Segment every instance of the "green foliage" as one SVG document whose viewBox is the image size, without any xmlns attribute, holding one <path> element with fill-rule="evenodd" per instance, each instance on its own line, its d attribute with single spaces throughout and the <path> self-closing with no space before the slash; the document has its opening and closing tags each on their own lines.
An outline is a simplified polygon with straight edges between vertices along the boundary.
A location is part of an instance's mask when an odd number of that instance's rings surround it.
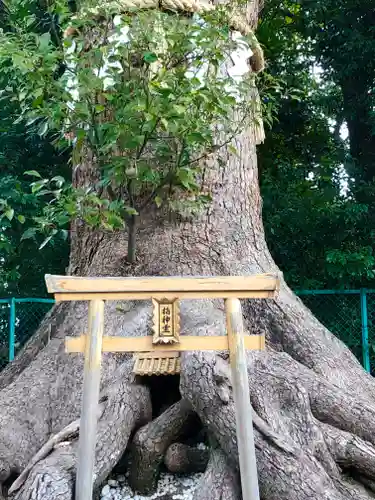
<svg viewBox="0 0 375 500">
<path fill-rule="evenodd" d="M 0 218 L 1 233 L 0 238 L 0 297 L 13 295 L 38 296 L 45 296 L 44 274 L 48 272 L 64 272 L 68 257 L 68 243 L 59 239 L 55 241 L 53 246 L 47 247 L 42 253 L 36 250 L 45 237 L 35 231 L 35 218 L 43 214 L 44 202 L 29 191 L 29 182 L 24 175 L 25 166 L 38 168 L 42 175 L 49 175 L 56 171 L 66 173 L 67 155 L 58 155 L 47 140 L 43 140 L 34 135 L 30 135 L 23 124 L 11 125 L 9 118 L 13 118 L 9 107 L 0 111 L 0 126 L 7 125 L 0 133 L 0 168 L 2 174 L 0 178 L 0 192 L 2 212 Z"/>
<path fill-rule="evenodd" d="M 32 152 L 39 148 L 55 158 L 50 162 L 23 158 L 10 162 L 8 149 L 3 161 L 9 168 L 0 185 L 0 213 L 3 230 L 0 259 L 7 254 L 6 279 L 19 276 L 20 248 L 30 252 L 35 239 L 44 252 L 67 247 L 67 230 L 72 219 L 81 219 L 94 228 L 116 230 L 134 226 L 135 217 L 150 208 L 175 211 L 185 216 L 195 215 L 210 202 L 210 194 L 204 184 L 204 166 L 198 161 L 218 152 L 257 115 L 249 96 L 255 83 L 253 79 L 234 79 L 222 67 L 229 54 L 247 45 L 247 39 L 230 37 L 225 9 L 198 18 L 150 11 L 120 16 L 105 13 L 95 17 L 89 9 L 73 15 L 64 3 L 52 3 L 40 13 L 35 5 L 17 1 L 12 5 L 7 28 L 0 36 L 0 56 L 1 104 L 8 109 L 2 118 L 2 128 L 28 140 L 27 149 Z M 374 64 L 373 9 L 371 1 L 279 1 L 267 0 L 257 35 L 265 48 L 269 67 L 257 83 L 261 90 L 263 118 L 268 127 L 266 143 L 258 150 L 266 235 L 272 252 L 293 288 L 309 288 L 374 286 L 373 232 L 375 207 L 373 183 L 374 171 Z M 72 186 L 49 141 L 66 153 L 73 149 L 73 165 L 89 160 L 97 169 L 97 180 L 87 188 Z M 348 140 L 339 135 L 343 123 L 349 128 Z M 70 34 L 64 40 L 60 34 L 68 25 Z"/>
<path fill-rule="evenodd" d="M 348 107 L 342 86 L 354 74 L 357 81 L 364 79 L 373 66 L 368 60 L 368 55 L 375 47 L 374 39 L 367 21 L 371 8 L 368 2 L 311 2 L 278 2 L 269 0 L 260 23 L 258 38 L 265 46 L 268 63 L 268 77 L 277 77 L 282 84 L 273 97 L 277 105 L 277 115 L 271 129 L 267 131 L 265 144 L 259 148 L 261 188 L 264 201 L 264 220 L 268 243 L 277 262 L 285 272 L 289 284 L 295 288 L 331 288 L 373 286 L 374 281 L 373 226 L 370 216 L 374 206 L 370 199 L 357 196 L 366 172 L 365 168 L 360 168 L 361 154 L 354 162 L 352 154 L 354 143 L 365 153 L 358 140 L 351 132 L 348 140 L 342 137 L 339 130 L 344 122 L 348 124 L 347 115 L 357 116 L 352 128 L 360 125 L 358 115 L 363 101 L 359 94 Z"/>
<path fill-rule="evenodd" d="M 57 239 L 54 245 L 46 248 L 41 253 L 36 250 L 46 236 L 35 232 L 35 217 L 43 215 L 44 201 L 31 192 L 29 185 L 31 177 L 24 175 L 25 170 L 36 170 L 41 177 L 60 175 L 65 176 L 69 175 L 67 164 L 70 150 L 58 152 L 51 144 L 52 136 L 41 138 L 20 119 L 20 108 L 14 95 L 9 96 L 9 86 L 12 82 L 13 74 L 9 65 L 3 61 L 0 71 L 0 187 L 0 296 L 42 296 L 46 293 L 43 275 L 49 272 L 64 272 L 68 259 L 69 246 L 67 242 Z M 42 32 L 51 28 L 51 16 L 34 2 L 30 3 L 19 2 L 16 9 L 12 2 L 6 2 L 9 6 L 0 19 L 1 27 L 5 32 L 14 31 L 18 21 L 22 23 L 32 15 L 34 20 L 33 30 Z M 30 238 L 21 238 L 24 234 Z"/>
<path fill-rule="evenodd" d="M 315 40 L 312 49 L 315 56 L 324 69 L 323 77 L 333 82 L 341 92 L 341 105 L 339 120 L 345 120 L 349 131 L 350 151 L 347 167 L 351 179 L 353 191 L 359 202 L 374 205 L 375 193 L 373 179 L 375 175 L 375 115 L 373 111 L 375 104 L 374 88 L 375 74 L 375 55 L 374 4 L 372 0 L 348 0 L 337 2 L 330 0 L 325 2 L 304 0 L 305 13 L 301 17 L 301 30 L 309 37 Z M 373 226 L 375 215 L 369 206 L 373 219 L 368 221 Z"/>
<path fill-rule="evenodd" d="M 201 160 L 218 151 L 254 118 L 255 112 L 248 96 L 254 85 L 254 78 L 234 78 L 225 70 L 224 63 L 233 51 L 249 47 L 246 38 L 232 38 L 227 26 L 228 11 L 219 9 L 202 17 L 194 16 L 190 18 L 156 11 L 138 12 L 134 15 L 114 16 L 108 11 L 98 24 L 88 9 L 73 16 L 66 7 L 60 4 L 53 7 L 58 10 L 59 29 L 68 26 L 71 35 L 56 43 L 49 32 L 37 33 L 34 28 L 34 16 L 26 16 L 15 24 L 15 29 L 0 36 L 0 75 L 9 80 L 2 99 L 11 99 L 21 107 L 19 120 L 26 120 L 29 127 L 43 137 L 53 133 L 54 143 L 62 147 L 73 145 L 73 160 L 76 165 L 90 153 L 98 173 L 97 183 L 88 189 L 74 187 L 60 176 L 43 177 L 37 169 L 26 174 L 32 177 L 31 195 L 46 202 L 43 215 L 34 218 L 38 228 L 46 236 L 43 245 L 64 234 L 70 220 L 78 218 L 95 227 L 108 230 L 121 229 L 151 204 L 188 215 L 197 212 L 210 201 L 210 193 L 206 192 Z M 2 206 L 3 217 L 18 216 Z M 34 236 L 31 230 L 23 238 Z"/>
</svg>

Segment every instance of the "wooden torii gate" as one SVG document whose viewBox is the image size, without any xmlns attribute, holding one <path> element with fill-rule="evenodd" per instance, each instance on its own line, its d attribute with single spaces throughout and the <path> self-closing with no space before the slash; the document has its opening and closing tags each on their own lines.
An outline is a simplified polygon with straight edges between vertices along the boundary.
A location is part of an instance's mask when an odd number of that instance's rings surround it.
<svg viewBox="0 0 375 500">
<path fill-rule="evenodd" d="M 274 274 L 249 276 L 223 277 L 155 277 L 136 278 L 59 276 L 45 275 L 48 292 L 54 294 L 56 301 L 89 301 L 88 332 L 81 337 L 66 337 L 66 352 L 71 353 L 84 353 L 84 370 L 83 393 L 79 439 L 75 500 L 92 500 L 100 377 L 102 352 L 150 352 L 215 351 L 229 350 L 236 418 L 236 425 L 243 500 L 260 500 L 259 491 L 245 349 L 258 350 L 266 348 L 264 335 L 245 335 L 240 299 L 263 299 L 275 297 L 279 287 L 279 277 Z M 153 335 L 135 338 L 103 336 L 104 328 L 104 304 L 105 300 L 153 300 L 154 320 Z M 180 333 L 178 300 L 183 299 L 201 299 L 225 298 L 227 336 L 187 336 Z"/>
</svg>

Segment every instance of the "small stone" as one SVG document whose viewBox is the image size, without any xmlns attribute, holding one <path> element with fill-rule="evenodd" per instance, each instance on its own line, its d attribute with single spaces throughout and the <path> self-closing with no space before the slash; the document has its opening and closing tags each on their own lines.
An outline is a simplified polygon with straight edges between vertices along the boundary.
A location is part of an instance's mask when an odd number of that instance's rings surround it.
<svg viewBox="0 0 375 500">
<path fill-rule="evenodd" d="M 201 442 L 197 444 L 197 449 L 200 450 L 205 450 L 207 449 L 207 445 L 206 447 L 205 443 Z"/>
<path fill-rule="evenodd" d="M 184 476 L 175 476 L 169 473 L 161 473 L 158 484 L 157 491 L 148 496 L 145 496 L 133 493 L 127 482 L 125 475 L 116 476 L 108 480 L 107 484 L 103 487 L 102 492 L 101 500 L 193 500 L 194 493 L 203 474 L 201 473 Z"/>
<path fill-rule="evenodd" d="M 110 493 L 110 487 L 107 483 L 102 489 L 101 493 L 102 497 L 105 497 L 109 495 Z"/>
</svg>

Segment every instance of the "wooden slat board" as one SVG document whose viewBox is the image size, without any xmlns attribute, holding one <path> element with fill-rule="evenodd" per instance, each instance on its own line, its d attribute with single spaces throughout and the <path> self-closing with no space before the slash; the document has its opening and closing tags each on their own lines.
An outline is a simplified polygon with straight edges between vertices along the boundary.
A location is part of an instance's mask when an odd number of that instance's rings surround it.
<svg viewBox="0 0 375 500">
<path fill-rule="evenodd" d="M 231 297 L 242 298 L 269 298 L 274 296 L 279 286 L 279 280 L 277 274 L 262 274 L 264 275 L 224 277 L 159 277 L 137 278 L 125 278 L 109 277 L 105 278 L 45 275 L 48 293 L 54 293 L 57 301 L 105 299 L 109 300 L 136 299 L 140 300 L 153 298 L 157 299 L 192 298 L 227 298 Z"/>
<path fill-rule="evenodd" d="M 181 365 L 179 354 L 180 353 L 174 352 L 159 351 L 159 353 L 153 352 L 139 353 L 134 356 L 135 363 L 134 364 L 133 373 L 140 376 L 163 375 L 176 375 L 180 373 Z"/>
<path fill-rule="evenodd" d="M 131 338 L 117 337 L 103 337 L 102 352 L 137 352 L 162 351 L 167 352 L 200 351 L 223 351 L 229 348 L 227 336 L 207 336 L 203 337 L 193 336 L 180 336 L 180 344 L 162 345 L 156 345 L 152 343 L 152 336 Z M 84 353 L 86 336 L 78 337 L 66 337 L 65 345 L 67 353 Z M 245 335 L 245 348 L 248 350 L 263 350 L 265 347 L 265 339 L 263 335 Z"/>
</svg>

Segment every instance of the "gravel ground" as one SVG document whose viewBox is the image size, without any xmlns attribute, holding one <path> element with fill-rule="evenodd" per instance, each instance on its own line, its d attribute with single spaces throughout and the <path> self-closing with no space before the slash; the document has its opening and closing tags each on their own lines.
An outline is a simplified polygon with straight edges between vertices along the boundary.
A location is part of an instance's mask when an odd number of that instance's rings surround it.
<svg viewBox="0 0 375 500">
<path fill-rule="evenodd" d="M 194 493 L 202 476 L 200 473 L 183 476 L 178 476 L 166 473 L 162 473 L 158 484 L 158 488 L 156 492 L 149 496 L 144 496 L 136 494 L 131 490 L 127 483 L 125 476 L 115 476 L 107 481 L 101 492 L 101 500 L 193 500 Z"/>
</svg>

